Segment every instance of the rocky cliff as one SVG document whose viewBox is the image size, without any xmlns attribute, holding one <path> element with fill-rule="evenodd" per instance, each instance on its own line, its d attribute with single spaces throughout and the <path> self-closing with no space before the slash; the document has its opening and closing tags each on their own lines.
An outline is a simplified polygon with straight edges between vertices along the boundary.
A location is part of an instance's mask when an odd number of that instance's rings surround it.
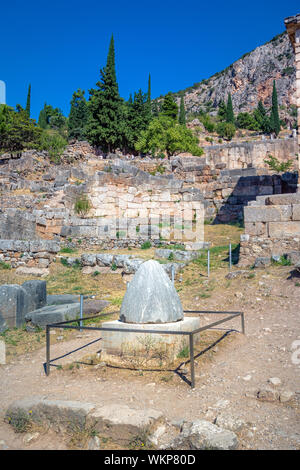
<svg viewBox="0 0 300 470">
<path fill-rule="evenodd" d="M 265 44 L 246 54 L 227 68 L 209 78 L 186 89 L 174 94 L 179 101 L 180 92 L 184 93 L 185 106 L 187 113 L 194 113 L 202 109 L 214 114 L 221 100 L 227 101 L 228 93 L 231 93 L 235 113 L 250 111 L 255 108 L 261 99 L 266 108 L 270 107 L 271 103 L 273 80 L 277 81 L 276 85 L 280 110 L 280 117 L 288 123 L 294 123 L 296 116 L 295 99 L 295 76 L 294 53 L 286 31 Z"/>
</svg>

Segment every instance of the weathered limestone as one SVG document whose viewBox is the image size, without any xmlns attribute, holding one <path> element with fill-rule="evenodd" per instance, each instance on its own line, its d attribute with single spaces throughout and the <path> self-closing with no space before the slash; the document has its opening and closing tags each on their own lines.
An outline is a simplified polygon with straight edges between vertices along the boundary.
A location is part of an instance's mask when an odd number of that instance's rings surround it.
<svg viewBox="0 0 300 470">
<path fill-rule="evenodd" d="M 188 346 L 189 342 L 188 335 L 175 334 L 147 333 L 147 330 L 172 332 L 192 331 L 200 327 L 200 317 L 191 317 L 183 318 L 183 312 L 180 300 L 174 287 L 161 264 L 153 260 L 149 260 L 142 264 L 129 284 L 122 303 L 119 320 L 106 322 L 101 325 L 109 330 L 102 330 L 102 341 L 103 355 L 130 355 L 139 350 L 142 355 L 146 344 L 151 344 L 152 348 L 165 351 L 170 358 L 174 358 L 182 348 Z M 199 341 L 199 335 L 195 335 L 195 342 Z M 135 332 L 127 332 L 131 329 L 139 330 Z"/>
<path fill-rule="evenodd" d="M 296 253 L 300 251 L 300 193 L 267 196 L 264 201 L 260 199 L 256 204 L 252 203 L 251 206 L 244 207 L 245 232 L 241 237 L 240 259 L 239 266 L 249 265 L 255 262 L 256 266 L 266 265 L 266 259 L 269 265 L 272 257 L 280 260 L 280 256 L 287 256 L 291 253 Z M 294 260 L 296 256 L 291 256 L 289 260 Z"/>
<path fill-rule="evenodd" d="M 25 315 L 26 322 L 30 322 L 33 326 L 44 327 L 48 324 L 60 322 L 74 319 L 79 318 L 80 310 L 80 303 L 70 303 L 72 304 L 53 305 L 44 307 L 30 312 Z"/>
<path fill-rule="evenodd" d="M 13 268 L 22 267 L 46 269 L 60 249 L 60 243 L 52 240 L 31 240 L 0 239 L 0 259 L 11 266 Z"/>
<path fill-rule="evenodd" d="M 300 102 L 300 14 L 294 15 L 296 16 L 289 17 L 284 20 L 287 31 L 295 52 L 296 77 L 296 103 L 298 115 L 297 121 L 298 123 L 298 155 L 300 155 Z M 298 158 L 298 192 L 300 192 L 300 158 Z"/>
<path fill-rule="evenodd" d="M 188 335 L 167 334 L 153 333 L 144 333 L 144 330 L 162 330 L 168 332 L 176 331 L 177 332 L 184 331 L 188 332 L 200 328 L 200 319 L 196 317 L 185 317 L 182 321 L 167 323 L 152 324 L 125 323 L 119 320 L 102 323 L 103 328 L 116 329 L 120 329 L 123 331 L 108 331 L 102 330 L 102 356 L 105 360 L 105 355 L 130 355 L 139 351 L 143 353 L 147 344 L 155 350 L 166 351 L 169 358 L 174 359 L 181 350 L 189 345 L 189 340 Z M 199 342 L 199 335 L 194 336 L 195 343 Z M 139 332 L 128 332 L 129 329 L 134 329 Z"/>
<path fill-rule="evenodd" d="M 4 340 L 1 340 L 0 338 L 0 365 L 5 365 L 6 363 L 6 346 Z M 0 332 L 1 330 L 1 319 L 0 321 Z"/>
<path fill-rule="evenodd" d="M 157 261 L 150 260 L 143 263 L 138 270 L 128 287 L 123 300 L 120 313 L 120 321 L 127 323 L 165 323 L 176 322 L 183 319 L 183 309 L 177 291 L 162 267 Z"/>
<path fill-rule="evenodd" d="M 25 282 L 22 286 L 16 284 L 14 285 L 4 285 L 0 286 L 0 331 L 4 330 L 8 327 L 21 327 L 25 322 L 25 315 L 30 311 L 42 307 L 46 304 L 46 284 L 44 281 L 34 280 Z"/>
</svg>

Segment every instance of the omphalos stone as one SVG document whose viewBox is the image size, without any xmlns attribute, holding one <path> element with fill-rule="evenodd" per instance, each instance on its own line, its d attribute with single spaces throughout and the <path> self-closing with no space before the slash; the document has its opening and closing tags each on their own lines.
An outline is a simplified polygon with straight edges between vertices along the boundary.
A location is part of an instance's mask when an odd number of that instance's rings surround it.
<svg viewBox="0 0 300 470">
<path fill-rule="evenodd" d="M 160 263 L 154 260 L 150 260 L 143 263 L 139 268 L 129 284 L 122 303 L 120 314 L 120 321 L 127 323 L 163 323 L 176 322 L 183 319 L 183 309 L 177 291 Z"/>
</svg>

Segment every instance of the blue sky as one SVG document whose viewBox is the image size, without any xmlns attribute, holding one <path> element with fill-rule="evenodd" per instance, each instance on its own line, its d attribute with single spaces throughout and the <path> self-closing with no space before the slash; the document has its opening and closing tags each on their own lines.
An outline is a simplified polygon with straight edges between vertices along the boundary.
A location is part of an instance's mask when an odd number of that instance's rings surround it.
<svg viewBox="0 0 300 470">
<path fill-rule="evenodd" d="M 0 80 L 6 81 L 7 104 L 14 106 L 19 103 L 25 107 L 28 84 L 32 84 L 32 116 L 36 119 L 45 102 L 63 110 L 68 115 L 72 93 L 78 88 L 84 89 L 88 98 L 88 89 L 94 87 L 99 77 L 99 70 L 105 65 L 111 33 L 114 33 L 118 84 L 121 96 L 127 99 L 130 93 L 142 88 L 146 92 L 149 72 L 152 79 L 152 98 L 171 91 L 178 91 L 204 79 L 223 69 L 249 51 L 266 42 L 285 29 L 283 21 L 285 17 L 300 13 L 299 0 L 284 2 L 277 0 L 253 0 L 244 4 L 240 1 L 202 1 L 155 0 L 148 2 L 137 1 L 67 0 L 54 0 L 50 2 L 15 0 L 5 1 L 0 3 L 0 37 L 1 41 Z"/>
</svg>

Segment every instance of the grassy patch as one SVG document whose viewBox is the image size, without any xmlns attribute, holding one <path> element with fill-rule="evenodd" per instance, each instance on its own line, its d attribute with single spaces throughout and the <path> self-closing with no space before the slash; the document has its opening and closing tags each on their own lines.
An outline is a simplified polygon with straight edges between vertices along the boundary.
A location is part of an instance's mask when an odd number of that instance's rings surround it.
<svg viewBox="0 0 300 470">
<path fill-rule="evenodd" d="M 3 270 L 7 269 L 11 269 L 11 265 L 2 261 L 0 261 L 0 269 L 4 269 Z"/>
<path fill-rule="evenodd" d="M 145 250 L 151 248 L 151 243 L 149 240 L 145 242 L 141 245 L 141 249 Z"/>
<path fill-rule="evenodd" d="M 73 253 L 77 250 L 75 250 L 69 247 L 62 247 L 60 251 L 60 253 Z"/>
</svg>

